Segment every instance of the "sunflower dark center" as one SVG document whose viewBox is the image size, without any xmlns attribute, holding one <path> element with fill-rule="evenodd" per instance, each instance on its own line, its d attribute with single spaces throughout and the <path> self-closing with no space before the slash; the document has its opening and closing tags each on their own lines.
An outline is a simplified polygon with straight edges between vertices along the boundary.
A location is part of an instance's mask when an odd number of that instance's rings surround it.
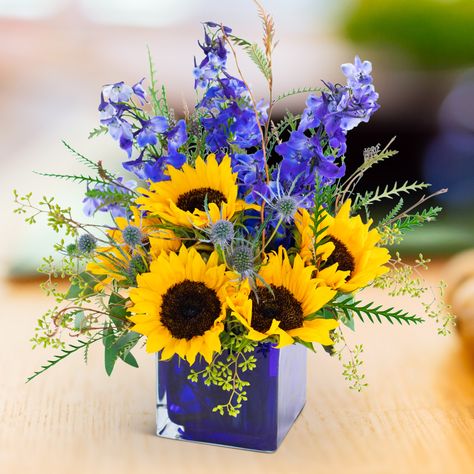
<svg viewBox="0 0 474 474">
<path fill-rule="evenodd" d="M 338 262 L 338 270 L 344 271 L 348 271 L 353 272 L 355 268 L 355 263 L 354 258 L 351 254 L 347 248 L 342 242 L 332 236 L 330 240 L 335 246 L 335 248 L 326 262 L 326 266 L 330 266 Z"/>
<path fill-rule="evenodd" d="M 301 305 L 289 290 L 282 286 L 276 286 L 270 285 L 272 292 L 266 287 L 258 287 L 255 293 L 250 294 L 253 302 L 252 322 L 252 326 L 256 331 L 265 332 L 270 328 L 273 319 L 280 321 L 280 328 L 286 331 L 303 326 L 303 310 Z"/>
<path fill-rule="evenodd" d="M 188 280 L 176 284 L 169 288 L 163 296 L 161 308 L 161 322 L 170 332 L 174 338 L 188 340 L 196 336 L 201 336 L 212 327 L 215 321 L 219 316 L 221 312 L 221 303 L 215 291 L 211 289 L 201 282 L 196 282 Z"/>
<path fill-rule="evenodd" d="M 177 200 L 177 207 L 184 211 L 194 212 L 196 208 L 201 211 L 205 210 L 204 204 L 207 196 L 207 200 L 208 204 L 213 203 L 219 205 L 224 202 L 227 202 L 225 195 L 220 191 L 207 187 L 197 188 L 180 195 Z"/>
</svg>

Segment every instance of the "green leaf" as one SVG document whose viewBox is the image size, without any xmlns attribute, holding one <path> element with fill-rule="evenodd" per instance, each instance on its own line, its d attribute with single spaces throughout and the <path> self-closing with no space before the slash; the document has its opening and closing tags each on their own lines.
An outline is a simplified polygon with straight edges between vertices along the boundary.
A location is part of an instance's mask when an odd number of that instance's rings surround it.
<svg viewBox="0 0 474 474">
<path fill-rule="evenodd" d="M 113 330 L 111 326 L 108 326 L 105 331 L 105 335 L 103 339 L 104 351 L 104 362 L 106 374 L 110 376 L 112 374 L 116 361 L 118 357 L 118 352 L 114 348 L 115 339 L 115 335 Z"/>
<path fill-rule="evenodd" d="M 340 301 L 331 301 L 328 305 L 335 308 L 340 311 L 348 318 L 352 318 L 352 312 L 356 314 L 363 323 L 366 317 L 373 323 L 377 320 L 380 324 L 384 318 L 385 319 L 392 324 L 396 321 L 400 324 L 404 323 L 409 324 L 416 324 L 424 322 L 423 319 L 415 315 L 410 314 L 401 310 L 396 310 L 392 307 L 384 310 L 381 305 L 375 307 L 373 302 L 366 304 L 360 301 L 354 301 L 352 296 Z"/>
<path fill-rule="evenodd" d="M 431 222 L 435 220 L 442 210 L 443 207 L 437 206 L 435 207 L 430 207 L 429 209 L 425 209 L 421 211 L 407 216 L 394 223 L 394 227 L 395 226 L 403 233 L 409 232 L 415 228 L 422 226 L 425 222 Z"/>
<path fill-rule="evenodd" d="M 74 326 L 73 326 L 75 330 L 80 331 L 84 328 L 84 323 L 86 322 L 85 315 L 84 311 L 79 311 L 75 313 L 74 318 Z"/>
<path fill-rule="evenodd" d="M 237 45 L 243 48 L 250 58 L 257 66 L 267 80 L 270 80 L 272 73 L 269 63 L 264 51 L 255 43 L 251 43 L 244 39 L 237 37 L 233 35 L 229 35 L 229 38 Z"/>
<path fill-rule="evenodd" d="M 92 169 L 97 171 L 98 169 L 98 164 L 94 162 L 77 151 L 64 140 L 62 140 L 63 145 L 70 151 L 77 160 L 86 166 Z M 108 131 L 107 127 L 105 127 L 105 131 Z M 88 137 L 91 138 L 91 135 Z"/>
<path fill-rule="evenodd" d="M 128 300 L 116 293 L 112 293 L 110 297 L 108 305 L 109 313 L 111 319 L 114 324 L 118 329 L 122 329 L 129 314 L 125 306 L 125 305 Z"/>
<path fill-rule="evenodd" d="M 305 341 L 299 338 L 295 338 L 295 340 L 297 343 L 302 345 L 311 351 L 315 353 L 316 351 L 314 348 L 313 343 Z"/>
<path fill-rule="evenodd" d="M 96 342 L 104 338 L 104 336 L 102 332 L 95 335 L 87 341 L 77 340 L 76 344 L 71 344 L 65 349 L 61 349 L 61 353 L 48 360 L 46 364 L 42 366 L 40 370 L 36 371 L 34 374 L 27 378 L 27 383 L 29 382 L 50 368 L 74 353 L 81 349 L 87 349 L 91 345 Z"/>
<path fill-rule="evenodd" d="M 324 89 L 317 87 L 303 87 L 299 88 L 295 88 L 288 91 L 278 96 L 274 99 L 273 103 L 276 103 L 286 98 L 291 96 L 305 93 L 316 92 L 320 92 Z"/>
<path fill-rule="evenodd" d="M 74 278 L 68 291 L 65 298 L 69 300 L 74 300 L 80 298 L 86 298 L 95 294 L 94 289 L 98 281 L 97 277 L 92 275 L 87 272 L 83 272 Z"/>
<path fill-rule="evenodd" d="M 123 333 L 117 338 L 111 326 L 106 329 L 106 335 L 104 338 L 104 360 L 106 373 L 110 376 L 112 373 L 118 357 L 131 366 L 138 367 L 138 364 L 134 356 L 130 354 L 131 349 L 136 345 L 141 336 L 138 334 L 130 331 Z"/>
<path fill-rule="evenodd" d="M 91 131 L 89 134 L 88 138 L 91 139 L 104 134 L 108 132 L 108 127 L 106 126 L 99 126 Z"/>
<path fill-rule="evenodd" d="M 84 183 L 85 182 L 90 184 L 94 184 L 107 185 L 110 183 L 102 179 L 96 178 L 90 176 L 80 175 L 71 175 L 52 173 L 46 173 L 38 172 L 34 171 L 34 173 L 43 176 L 48 177 L 52 177 L 80 183 Z"/>
<path fill-rule="evenodd" d="M 132 354 L 131 352 L 126 353 L 128 354 L 122 355 L 120 353 L 119 357 L 127 364 L 133 367 L 137 368 L 139 367 L 138 363 L 135 358 Z"/>
<path fill-rule="evenodd" d="M 368 191 L 362 196 L 358 195 L 352 207 L 352 213 L 363 207 L 367 207 L 375 202 L 379 202 L 383 199 L 392 199 L 396 196 L 398 196 L 402 193 L 408 194 L 411 192 L 417 191 L 428 188 L 430 184 L 416 181 L 412 183 L 406 181 L 401 185 L 395 182 L 391 188 L 387 184 L 382 191 L 379 186 L 373 191 Z"/>
</svg>

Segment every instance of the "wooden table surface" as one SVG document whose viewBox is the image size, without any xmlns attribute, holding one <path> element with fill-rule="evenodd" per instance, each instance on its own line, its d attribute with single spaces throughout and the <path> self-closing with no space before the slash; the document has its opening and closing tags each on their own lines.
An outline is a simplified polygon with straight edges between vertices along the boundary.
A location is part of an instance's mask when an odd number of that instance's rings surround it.
<svg viewBox="0 0 474 474">
<path fill-rule="evenodd" d="M 37 290 L 37 283 L 2 283 L 0 287 L 2 305 L 0 357 L 0 473 L 80 474 L 204 473 L 209 474 L 258 473 L 262 472 L 281 473 L 474 473 L 474 365 L 456 335 L 445 337 L 438 336 L 432 322 L 418 327 L 393 327 L 389 325 L 358 325 L 357 339 L 350 339 L 364 344 L 365 369 L 370 387 L 361 393 L 350 391 L 341 375 L 339 362 L 322 353 L 309 356 L 308 404 L 276 454 L 264 454 L 162 439 L 154 437 L 154 358 L 143 353 L 138 355 L 140 369 L 120 365 L 110 379 L 103 371 L 100 347 L 90 353 L 88 367 L 84 366 L 81 355 L 77 354 L 26 386 L 25 378 L 45 360 L 48 354 L 41 350 L 31 351 L 29 340 L 35 320 L 51 303 Z M 406 308 L 418 312 L 420 305 L 408 299 L 396 300 Z M 387 304 L 390 298 L 371 291 L 364 296 Z M 436 280 L 443 271 L 439 263 L 428 274 L 429 280 Z"/>
</svg>

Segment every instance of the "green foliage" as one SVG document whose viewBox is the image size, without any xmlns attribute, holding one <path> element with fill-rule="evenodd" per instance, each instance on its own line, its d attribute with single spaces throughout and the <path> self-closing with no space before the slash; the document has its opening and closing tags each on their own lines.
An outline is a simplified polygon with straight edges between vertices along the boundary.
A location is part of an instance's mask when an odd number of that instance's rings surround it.
<svg viewBox="0 0 474 474">
<path fill-rule="evenodd" d="M 31 225 L 36 224 L 38 216 L 42 214 L 46 215 L 48 220 L 48 226 L 52 228 L 56 233 L 64 230 L 66 235 L 75 236 L 78 234 L 78 229 L 83 227 L 72 218 L 70 207 L 65 208 L 56 203 L 54 198 L 43 197 L 36 205 L 32 203 L 32 192 L 22 196 L 14 189 L 14 202 L 18 207 L 14 208 L 14 213 L 24 216 L 25 222 Z"/>
<path fill-rule="evenodd" d="M 308 93 L 315 92 L 319 92 L 323 90 L 322 88 L 318 87 L 303 87 L 299 88 L 294 88 L 279 95 L 274 99 L 274 103 L 276 103 L 282 100 L 291 96 Z"/>
<path fill-rule="evenodd" d="M 170 110 L 167 102 L 166 91 L 163 85 L 159 90 L 156 77 L 156 69 L 152 57 L 151 52 L 149 47 L 147 47 L 148 60 L 150 80 L 150 85 L 148 90 L 151 100 L 154 115 L 160 115 L 164 116 L 169 119 L 171 118 Z"/>
<path fill-rule="evenodd" d="M 360 392 L 369 385 L 365 380 L 365 375 L 361 370 L 363 363 L 361 356 L 364 350 L 362 344 L 355 345 L 354 349 L 351 349 L 348 345 L 345 339 L 341 327 L 333 331 L 332 338 L 335 344 L 331 348 L 331 355 L 339 360 L 342 364 L 343 369 L 342 374 L 343 376 L 349 384 L 350 389 Z"/>
<path fill-rule="evenodd" d="M 372 283 L 373 287 L 385 290 L 388 290 L 388 294 L 393 297 L 398 296 L 403 296 L 407 295 L 413 298 L 418 298 L 425 294 L 428 288 L 425 286 L 425 282 L 419 274 L 419 268 L 427 269 L 427 265 L 431 260 L 425 259 L 421 253 L 413 266 L 403 262 L 397 251 L 395 260 L 390 262 L 391 266 L 390 271 L 379 277 Z"/>
<path fill-rule="evenodd" d="M 108 312 L 111 320 L 117 329 L 118 330 L 122 330 L 127 323 L 127 318 L 129 314 L 126 307 L 128 300 L 117 293 L 112 293 L 109 299 L 108 304 Z"/>
<path fill-rule="evenodd" d="M 329 240 L 329 236 L 324 235 L 328 227 L 323 225 L 325 217 L 325 209 L 330 209 L 333 205 L 335 190 L 335 185 L 320 186 L 320 180 L 319 176 L 316 176 L 316 189 L 320 189 L 320 192 L 315 192 L 314 196 L 314 206 L 312 210 L 312 222 L 311 227 L 314 235 L 313 242 L 313 256 L 315 261 L 317 261 L 319 253 L 318 248 Z"/>
<path fill-rule="evenodd" d="M 140 335 L 131 331 L 115 331 L 110 324 L 105 330 L 103 339 L 104 349 L 104 364 L 107 375 L 111 375 L 115 366 L 116 362 L 119 358 L 127 364 L 137 368 L 138 364 L 135 358 L 131 353 L 131 351 L 142 337 Z"/>
<path fill-rule="evenodd" d="M 253 353 L 258 345 L 258 342 L 248 340 L 243 333 L 242 326 L 235 319 L 227 322 L 226 330 L 221 335 L 222 352 L 214 357 L 211 363 L 206 366 L 203 370 L 199 371 L 191 370 L 188 379 L 197 383 L 200 378 L 207 387 L 212 385 L 220 387 L 225 392 L 230 392 L 226 402 L 215 406 L 212 412 L 217 412 L 221 415 L 227 414 L 228 416 L 237 417 L 243 404 L 247 399 L 247 394 L 245 388 L 250 385 L 249 382 L 242 379 L 240 374 L 253 370 L 256 366 L 257 360 Z"/>
<path fill-rule="evenodd" d="M 442 210 L 442 207 L 436 206 L 411 214 L 409 214 L 395 222 L 394 224 L 402 233 L 406 233 L 416 228 L 421 226 L 427 222 L 431 222 L 435 220 Z"/>
<path fill-rule="evenodd" d="M 351 210 L 354 212 L 362 208 L 366 208 L 375 202 L 378 202 L 384 199 L 392 199 L 396 196 L 398 196 L 402 193 L 408 193 L 424 189 L 430 186 L 429 184 L 417 182 L 410 183 L 407 181 L 401 185 L 399 185 L 395 182 L 391 188 L 387 184 L 382 191 L 379 186 L 373 191 L 368 191 L 363 195 L 357 195 Z M 402 201 L 396 207 L 401 207 Z M 399 212 L 395 212 L 395 215 Z"/>
<path fill-rule="evenodd" d="M 388 212 L 384 218 L 380 220 L 378 226 L 380 227 L 385 225 L 397 216 L 400 212 L 402 208 L 404 203 L 404 199 L 400 198 L 399 202 Z"/>
<path fill-rule="evenodd" d="M 427 317 L 435 321 L 438 326 L 437 331 L 439 335 L 445 336 L 451 333 L 452 329 L 456 324 L 456 317 L 451 311 L 451 306 L 445 303 L 445 295 L 446 283 L 442 280 L 438 286 L 438 295 L 434 296 L 432 301 L 428 303 L 422 303 Z"/>
<path fill-rule="evenodd" d="M 102 125 L 98 127 L 93 129 L 89 134 L 88 138 L 91 139 L 107 133 L 108 131 L 108 127 Z"/>
<path fill-rule="evenodd" d="M 120 189 L 116 190 L 106 190 L 106 191 L 99 189 L 89 189 L 85 192 L 85 196 L 94 199 L 99 199 L 103 202 L 103 206 L 106 206 L 110 204 L 117 204 L 122 206 L 129 207 L 133 204 L 134 200 L 134 196 L 126 190 L 122 191 Z"/>
<path fill-rule="evenodd" d="M 252 43 L 246 40 L 233 35 L 228 35 L 232 42 L 237 45 L 243 48 L 243 49 L 247 54 L 250 58 L 257 66 L 267 80 L 270 80 L 272 75 L 271 67 L 265 53 L 256 43 Z"/>
<path fill-rule="evenodd" d="M 405 212 L 389 219 L 385 218 L 383 220 L 378 226 L 378 230 L 381 235 L 380 245 L 392 245 L 400 243 L 402 241 L 405 234 L 421 226 L 426 223 L 434 221 L 442 210 L 442 208 L 438 206 L 409 214 Z"/>
<path fill-rule="evenodd" d="M 340 185 L 338 190 L 337 203 L 342 203 L 354 193 L 356 187 L 367 171 L 377 164 L 378 164 L 389 158 L 395 156 L 398 152 L 390 149 L 391 144 L 395 141 L 395 136 L 389 142 L 381 151 L 379 143 L 378 145 L 372 147 L 366 148 L 363 153 L 363 163 L 342 183 Z M 354 212 L 362 207 L 357 205 L 352 208 Z M 362 198 L 357 194 L 354 201 L 360 200 Z"/>
<path fill-rule="evenodd" d="M 78 275 L 71 278 L 71 285 L 68 291 L 65 296 L 65 299 L 71 300 L 75 300 L 79 298 L 87 298 L 94 295 L 95 293 L 94 289 L 97 283 L 97 277 L 86 272 L 83 272 Z"/>
<path fill-rule="evenodd" d="M 46 364 L 42 366 L 40 370 L 34 372 L 34 374 L 27 378 L 27 382 L 29 382 L 67 357 L 73 354 L 79 350 L 84 349 L 103 338 L 103 333 L 98 333 L 94 335 L 94 336 L 87 340 L 77 340 L 75 344 L 69 344 L 67 348 L 63 348 L 59 354 L 54 356 L 52 359 L 48 360 Z"/>
<path fill-rule="evenodd" d="M 98 164 L 89 159 L 83 155 L 81 154 L 73 148 L 64 140 L 61 141 L 64 145 L 78 161 L 91 169 L 92 169 L 96 171 L 98 170 Z M 107 131 L 107 127 L 100 127 L 102 128 L 100 129 L 105 128 L 105 131 Z M 91 138 L 91 135 L 88 137 Z M 97 131 L 96 136 L 98 133 Z"/>
<path fill-rule="evenodd" d="M 106 185 L 109 183 L 101 178 L 96 178 L 91 176 L 81 175 L 70 175 L 53 173 L 49 173 L 35 172 L 37 174 L 41 176 L 50 177 L 61 179 L 68 181 L 71 181 L 79 183 L 95 184 Z"/>
<path fill-rule="evenodd" d="M 366 304 L 360 301 L 354 301 L 352 295 L 339 300 L 332 300 L 328 305 L 342 311 L 347 317 L 351 317 L 354 312 L 363 323 L 366 316 L 373 324 L 376 320 L 380 323 L 384 320 L 386 320 L 392 324 L 396 321 L 400 324 L 404 323 L 409 324 L 415 324 L 422 323 L 423 319 L 415 315 L 412 315 L 402 310 L 396 310 L 393 308 L 383 309 L 381 305 L 375 306 L 373 302 L 370 302 Z"/>
</svg>

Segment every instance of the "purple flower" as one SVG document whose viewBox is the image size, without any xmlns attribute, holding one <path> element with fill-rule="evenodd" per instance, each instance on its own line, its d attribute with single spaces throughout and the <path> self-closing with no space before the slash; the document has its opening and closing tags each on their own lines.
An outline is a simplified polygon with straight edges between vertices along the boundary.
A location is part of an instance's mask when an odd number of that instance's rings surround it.
<svg viewBox="0 0 474 474">
<path fill-rule="evenodd" d="M 104 99 L 113 103 L 128 102 L 133 94 L 133 89 L 122 81 L 117 83 L 107 85 L 103 87 L 102 92 Z"/>
<path fill-rule="evenodd" d="M 195 87 L 206 88 L 209 84 L 209 82 L 216 79 L 221 71 L 225 68 L 226 58 L 222 58 L 217 54 L 210 51 L 207 57 L 207 61 L 203 64 L 203 63 L 198 67 L 196 66 L 193 71 L 193 74 L 195 78 Z"/>
<path fill-rule="evenodd" d="M 139 147 L 143 148 L 147 145 L 156 145 L 158 140 L 157 135 L 159 133 L 163 133 L 167 130 L 168 126 L 168 120 L 164 117 L 156 116 L 148 120 L 142 120 L 142 128 L 136 136 L 137 143 Z"/>
<path fill-rule="evenodd" d="M 170 130 L 166 132 L 165 136 L 167 137 L 168 141 L 168 151 L 176 151 L 180 147 L 187 141 L 188 137 L 186 130 L 186 122 L 182 119 L 177 122 L 175 127 Z"/>
<path fill-rule="evenodd" d="M 336 158 L 332 155 L 325 155 L 321 145 L 320 138 L 316 135 L 309 137 L 305 135 L 302 131 L 297 130 L 292 132 L 288 141 L 277 145 L 275 149 L 283 158 L 280 172 L 283 180 L 292 181 L 299 175 L 310 176 L 316 173 L 322 177 L 330 180 L 342 177 L 345 172 L 345 165 L 337 166 L 334 162 Z"/>
<path fill-rule="evenodd" d="M 147 102 L 146 98 L 146 94 L 145 90 L 142 85 L 144 78 L 131 87 L 134 93 L 138 98 L 141 104 L 142 105 L 143 105 Z"/>
<path fill-rule="evenodd" d="M 354 64 L 350 63 L 346 63 L 341 65 L 341 69 L 343 73 L 347 79 L 347 85 L 352 88 L 357 88 L 361 86 L 372 84 L 373 80 L 371 75 L 372 69 L 372 65 L 370 61 L 361 61 L 359 56 L 355 56 Z"/>
<path fill-rule="evenodd" d="M 338 84 L 326 83 L 327 91 L 322 92 L 320 96 L 310 95 L 307 100 L 306 105 L 298 130 L 302 132 L 320 127 L 327 134 L 328 143 L 333 149 L 337 149 L 337 155 L 342 156 L 346 150 L 346 135 L 348 131 L 354 128 L 362 122 L 368 122 L 373 113 L 380 107 L 377 102 L 378 96 L 372 83 L 371 71 L 373 67 L 369 61 L 362 62 L 356 55 L 355 64 L 345 63 L 341 67 L 347 78 L 347 87 Z"/>
<path fill-rule="evenodd" d="M 246 202 L 254 202 L 261 201 L 260 195 L 266 196 L 269 192 L 268 187 L 265 181 L 265 163 L 262 149 L 252 154 L 235 154 L 232 158 L 232 166 L 234 171 L 238 173 L 239 195 L 245 198 Z"/>
</svg>

